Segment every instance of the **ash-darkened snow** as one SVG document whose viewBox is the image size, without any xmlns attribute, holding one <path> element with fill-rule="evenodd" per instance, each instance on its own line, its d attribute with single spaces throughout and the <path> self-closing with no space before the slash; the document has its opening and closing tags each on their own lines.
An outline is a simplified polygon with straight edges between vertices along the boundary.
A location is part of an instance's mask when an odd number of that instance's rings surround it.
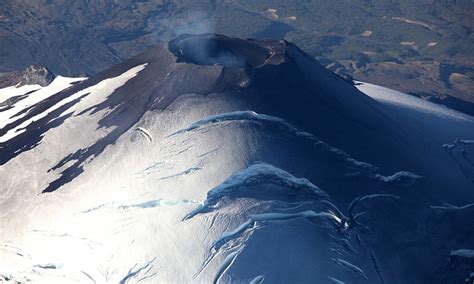
<svg viewBox="0 0 474 284">
<path fill-rule="evenodd" d="M 209 34 L 205 35 L 183 35 L 89 78 L 69 78 L 58 76 L 48 85 L 20 84 L 0 89 L 0 263 L 0 281 L 51 283 L 138 283 L 460 283 L 472 277 L 474 241 L 474 118 L 385 88 L 363 83 L 354 86 L 326 69 L 313 58 L 288 41 L 245 40 Z"/>
</svg>

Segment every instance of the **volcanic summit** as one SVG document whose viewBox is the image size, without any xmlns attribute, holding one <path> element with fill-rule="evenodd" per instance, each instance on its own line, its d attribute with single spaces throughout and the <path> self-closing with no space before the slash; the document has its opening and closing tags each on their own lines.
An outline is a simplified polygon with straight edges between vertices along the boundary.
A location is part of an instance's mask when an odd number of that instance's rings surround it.
<svg viewBox="0 0 474 284">
<path fill-rule="evenodd" d="M 473 218 L 474 182 L 474 118 L 395 91 L 360 82 L 353 84 L 324 68 L 318 61 L 288 41 L 241 39 L 212 34 L 182 35 L 88 78 L 57 77 L 47 86 L 12 86 L 0 90 L 0 101 L 14 98 L 14 103 L 0 107 L 0 179 L 2 183 L 0 206 L 0 240 L 8 240 L 2 244 L 0 276 L 5 279 L 59 282 L 87 281 L 102 282 L 225 283 L 229 282 L 274 283 L 401 283 L 463 280 L 468 274 L 474 229 L 469 222 Z M 450 254 L 456 261 L 448 271 Z"/>
</svg>

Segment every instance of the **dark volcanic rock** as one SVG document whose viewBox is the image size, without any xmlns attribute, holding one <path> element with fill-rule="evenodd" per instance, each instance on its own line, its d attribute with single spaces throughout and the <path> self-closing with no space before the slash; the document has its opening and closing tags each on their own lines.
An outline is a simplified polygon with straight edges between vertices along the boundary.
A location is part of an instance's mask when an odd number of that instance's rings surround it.
<svg viewBox="0 0 474 284">
<path fill-rule="evenodd" d="M 69 76 L 76 76 L 80 74 L 94 74 L 150 48 L 160 41 L 166 41 L 182 33 L 197 33 L 216 32 L 238 37 L 270 38 L 275 39 L 284 38 L 300 45 L 318 59 L 325 58 L 345 66 L 349 75 L 360 81 L 365 81 L 410 93 L 428 93 L 435 97 L 454 96 L 462 100 L 473 102 L 474 66 L 472 43 L 474 21 L 470 20 L 474 10 L 473 1 L 429 1 L 425 0 L 407 1 L 396 0 L 374 1 L 362 0 L 344 1 L 335 5 L 333 0 L 301 1 L 236 1 L 146 0 L 136 1 L 128 0 L 116 1 L 104 0 L 88 1 L 38 0 L 34 1 L 0 1 L 0 72 L 21 70 L 32 63 L 38 63 L 47 67 L 54 73 Z"/>
<path fill-rule="evenodd" d="M 53 80 L 55 76 L 45 67 L 38 65 L 31 65 L 22 71 L 16 72 L 0 73 L 0 88 L 16 85 L 22 86 L 25 85 L 35 85 L 46 86 Z"/>
</svg>

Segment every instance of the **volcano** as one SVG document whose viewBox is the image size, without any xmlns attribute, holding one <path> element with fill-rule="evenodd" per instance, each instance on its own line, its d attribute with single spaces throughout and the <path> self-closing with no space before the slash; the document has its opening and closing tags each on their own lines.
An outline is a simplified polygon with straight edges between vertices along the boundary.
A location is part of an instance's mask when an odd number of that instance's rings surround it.
<svg viewBox="0 0 474 284">
<path fill-rule="evenodd" d="M 182 35 L 89 78 L 70 78 L 58 76 L 47 86 L 19 85 L 0 89 L 0 178 L 1 182 L 0 217 L 0 279 L 7 281 L 123 283 L 241 283 L 455 283 L 464 281 L 473 272 L 474 246 L 474 117 L 385 88 L 360 82 L 353 84 L 326 69 L 313 58 L 293 44 L 283 40 L 259 40 L 231 38 L 221 35 L 201 35 Z"/>
</svg>

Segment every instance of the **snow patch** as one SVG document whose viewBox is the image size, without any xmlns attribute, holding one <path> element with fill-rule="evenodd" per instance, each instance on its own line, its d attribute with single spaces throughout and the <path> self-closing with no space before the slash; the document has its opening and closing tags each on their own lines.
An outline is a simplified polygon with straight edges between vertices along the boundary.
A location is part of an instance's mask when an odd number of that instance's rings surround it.
<svg viewBox="0 0 474 284">
<path fill-rule="evenodd" d="M 377 173 L 376 178 L 383 182 L 389 183 L 392 184 L 396 184 L 400 185 L 409 186 L 413 185 L 416 181 L 423 178 L 423 177 L 410 172 L 405 171 L 401 171 L 389 176 L 383 176 L 378 174 Z"/>
<path fill-rule="evenodd" d="M 328 279 L 330 279 L 333 283 L 338 284 L 344 284 L 346 283 L 342 281 L 333 277 L 328 277 Z"/>
<path fill-rule="evenodd" d="M 13 104 L 11 108 L 0 112 L 0 128 L 3 128 L 7 125 L 27 115 L 28 112 L 20 113 L 29 107 L 34 105 L 71 86 L 76 82 L 86 80 L 84 77 L 76 78 L 57 76 L 48 86 L 42 87 L 38 85 L 25 85 L 18 88 L 16 86 L 0 89 L 0 100 L 8 99 L 34 91 L 25 98 Z"/>
<path fill-rule="evenodd" d="M 333 262 L 345 269 L 349 271 L 355 272 L 364 278 L 368 280 L 368 278 L 366 274 L 362 269 L 355 265 L 345 260 L 338 258 L 332 258 Z"/>
<path fill-rule="evenodd" d="M 474 209 L 474 203 L 461 206 L 456 206 L 448 203 L 444 203 L 441 205 L 436 205 L 430 206 L 430 208 L 435 209 L 453 211 L 464 210 L 472 208 Z"/>
<path fill-rule="evenodd" d="M 450 256 L 455 256 L 465 258 L 474 258 L 474 250 L 466 249 L 457 249 L 459 250 L 454 250 L 450 252 Z"/>
<path fill-rule="evenodd" d="M 448 108 L 448 107 L 423 100 L 419 98 L 397 91 L 383 87 L 363 82 L 356 82 L 356 87 L 362 92 L 376 100 L 382 102 L 394 105 L 402 106 L 408 109 L 412 109 L 433 114 L 437 116 L 450 118 L 455 120 L 471 122 L 474 122 L 474 118 L 473 117 Z"/>
<path fill-rule="evenodd" d="M 248 197 L 254 197 L 263 196 L 262 192 L 255 192 L 255 190 L 248 190 L 248 187 L 263 184 L 271 184 L 279 186 L 270 194 L 277 195 L 285 195 L 293 191 L 298 193 L 303 194 L 309 198 L 317 199 L 328 198 L 327 194 L 308 180 L 304 178 L 297 178 L 285 171 L 281 169 L 265 163 L 255 163 L 247 168 L 232 175 L 221 184 L 208 192 L 207 197 L 199 207 L 185 216 L 184 220 L 191 218 L 199 213 L 206 212 L 212 207 L 216 205 L 220 199 L 225 197 L 236 198 L 245 196 Z"/>
<path fill-rule="evenodd" d="M 250 281 L 250 284 L 261 284 L 263 283 L 265 278 L 264 275 L 261 275 L 257 276 Z"/>
<path fill-rule="evenodd" d="M 133 68 L 116 77 L 106 79 L 93 86 L 89 87 L 67 97 L 46 110 L 23 122 L 0 137 L 0 143 L 5 142 L 26 131 L 26 127 L 35 121 L 45 117 L 50 113 L 69 103 L 86 96 L 91 96 L 96 100 L 101 97 L 104 98 L 113 93 L 118 88 L 123 85 L 129 80 L 137 75 L 140 71 L 144 69 L 147 63 L 140 65 Z M 79 107 L 73 106 L 66 110 L 59 116 L 63 116 L 67 114 L 72 113 Z M 46 98 L 57 92 L 58 89 L 54 89 L 54 93 L 48 92 Z M 43 89 L 46 89 L 53 85 L 53 83 Z M 2 121 L 0 116 L 0 123 Z M 17 120 L 20 117 L 16 117 Z"/>
<path fill-rule="evenodd" d="M 377 167 L 365 162 L 359 161 L 351 157 L 350 155 L 339 149 L 335 148 L 320 140 L 314 135 L 299 129 L 291 124 L 280 118 L 268 115 L 257 113 L 253 111 L 238 111 L 232 112 L 208 116 L 193 123 L 187 127 L 171 134 L 167 137 L 170 137 L 199 129 L 209 124 L 212 124 L 231 121 L 247 121 L 263 123 L 270 123 L 275 124 L 284 130 L 294 134 L 298 137 L 302 137 L 314 142 L 316 146 L 335 154 L 342 160 L 366 175 L 371 178 L 384 182 L 409 186 L 422 177 L 406 171 L 401 171 L 389 176 L 384 176 L 376 173 L 379 169 Z"/>
</svg>

